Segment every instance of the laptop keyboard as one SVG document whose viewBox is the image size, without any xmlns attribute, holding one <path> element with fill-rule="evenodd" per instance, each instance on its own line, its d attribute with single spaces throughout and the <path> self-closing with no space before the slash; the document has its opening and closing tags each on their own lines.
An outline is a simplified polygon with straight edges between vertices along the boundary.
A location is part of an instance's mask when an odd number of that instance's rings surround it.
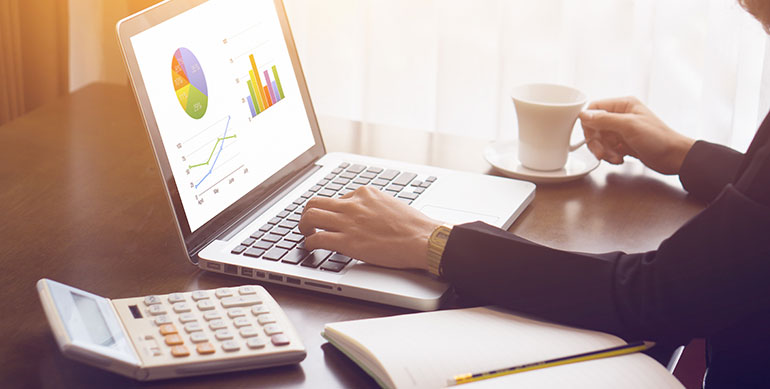
<svg viewBox="0 0 770 389">
<path fill-rule="evenodd" d="M 332 272 L 339 272 L 354 261 L 349 257 L 329 250 L 317 249 L 310 252 L 304 248 L 304 237 L 297 228 L 306 200 L 316 196 L 331 197 L 340 197 L 364 185 L 370 185 L 410 205 L 417 198 L 438 179 L 432 175 L 421 179 L 414 173 L 357 164 L 343 163 L 322 179 L 237 246 L 232 249 L 232 253 L 262 260 L 279 261 L 288 265 L 295 265 Z"/>
</svg>

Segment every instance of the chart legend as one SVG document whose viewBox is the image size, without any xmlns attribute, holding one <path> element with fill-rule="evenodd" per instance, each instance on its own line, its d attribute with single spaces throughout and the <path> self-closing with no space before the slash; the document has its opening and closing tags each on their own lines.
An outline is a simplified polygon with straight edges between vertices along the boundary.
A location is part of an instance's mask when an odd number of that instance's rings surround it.
<svg viewBox="0 0 770 389">
<path fill-rule="evenodd" d="M 272 80 L 268 70 L 264 70 L 262 74 L 264 77 L 264 85 L 253 55 L 249 55 L 251 67 L 249 71 L 249 78 L 247 82 L 250 94 L 245 98 L 248 103 L 252 118 L 255 117 L 284 98 L 284 93 L 275 64 L 271 67 L 272 75 Z"/>
<path fill-rule="evenodd" d="M 178 100 L 185 112 L 191 117 L 195 119 L 199 119 L 203 117 L 206 112 L 208 104 L 208 90 L 205 76 L 198 60 L 191 51 L 186 48 L 182 47 L 176 50 L 173 56 L 172 63 L 172 77 L 174 86 Z"/>
</svg>

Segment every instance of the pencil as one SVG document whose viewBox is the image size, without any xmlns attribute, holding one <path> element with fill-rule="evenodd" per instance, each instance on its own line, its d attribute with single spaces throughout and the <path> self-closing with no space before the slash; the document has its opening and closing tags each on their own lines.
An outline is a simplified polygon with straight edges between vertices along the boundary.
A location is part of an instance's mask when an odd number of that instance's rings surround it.
<svg viewBox="0 0 770 389">
<path fill-rule="evenodd" d="M 523 372 L 555 366 L 610 357 L 628 354 L 646 350 L 654 346 L 655 342 L 645 341 L 640 341 L 621 346 L 568 356 L 542 361 L 524 364 L 516 366 L 484 372 L 472 374 L 473 373 L 457 375 L 449 380 L 449 385 L 456 385 Z"/>
</svg>

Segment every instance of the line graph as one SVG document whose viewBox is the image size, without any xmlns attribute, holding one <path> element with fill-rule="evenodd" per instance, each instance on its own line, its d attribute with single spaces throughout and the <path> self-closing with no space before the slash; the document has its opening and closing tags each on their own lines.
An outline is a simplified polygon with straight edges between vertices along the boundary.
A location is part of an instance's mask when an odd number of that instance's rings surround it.
<svg viewBox="0 0 770 389">
<path fill-rule="evenodd" d="M 224 132 L 222 136 L 217 138 L 215 143 L 212 149 L 207 161 L 200 163 L 188 165 L 190 170 L 196 167 L 209 166 L 207 173 L 194 185 L 196 189 L 210 176 L 220 156 L 225 144 L 225 140 L 230 139 L 236 138 L 236 135 L 227 136 L 227 132 L 229 128 L 229 124 L 232 117 L 228 115 L 226 124 Z M 214 158 L 213 162 L 211 161 L 212 157 Z M 213 155 L 216 151 L 216 156 Z M 219 147 L 217 150 L 217 145 Z"/>
</svg>

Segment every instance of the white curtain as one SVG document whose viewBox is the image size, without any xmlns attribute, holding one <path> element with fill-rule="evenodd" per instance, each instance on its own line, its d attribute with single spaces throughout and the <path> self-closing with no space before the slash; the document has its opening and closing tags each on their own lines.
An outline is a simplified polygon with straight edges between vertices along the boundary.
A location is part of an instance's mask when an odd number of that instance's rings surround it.
<svg viewBox="0 0 770 389">
<path fill-rule="evenodd" d="M 573 85 L 585 91 L 591 99 L 635 94 L 673 128 L 693 137 L 723 143 L 744 151 L 770 104 L 767 85 L 770 81 L 767 39 L 759 24 L 732 0 L 292 0 L 285 0 L 317 114 L 397 126 L 491 139 L 511 139 L 516 137 L 515 113 L 508 93 L 514 85 L 531 82 L 552 82 Z"/>
</svg>

